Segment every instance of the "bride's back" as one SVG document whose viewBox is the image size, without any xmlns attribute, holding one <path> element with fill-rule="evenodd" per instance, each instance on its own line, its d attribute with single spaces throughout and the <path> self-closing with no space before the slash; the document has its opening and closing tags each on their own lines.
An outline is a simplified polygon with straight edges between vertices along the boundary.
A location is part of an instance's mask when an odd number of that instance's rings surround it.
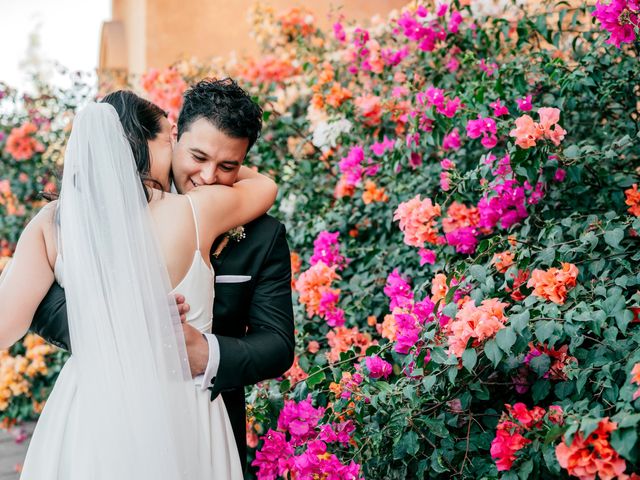
<svg viewBox="0 0 640 480">
<path fill-rule="evenodd" d="M 204 252 L 202 258 L 206 267 L 211 266 L 207 253 L 212 245 L 204 245 L 201 239 L 196 238 L 197 229 L 194 214 L 187 196 L 169 193 L 162 193 L 157 190 L 153 190 L 153 195 L 149 205 L 161 251 L 163 255 L 172 287 L 175 288 L 186 276 L 194 261 L 194 255 L 195 251 Z"/>
</svg>

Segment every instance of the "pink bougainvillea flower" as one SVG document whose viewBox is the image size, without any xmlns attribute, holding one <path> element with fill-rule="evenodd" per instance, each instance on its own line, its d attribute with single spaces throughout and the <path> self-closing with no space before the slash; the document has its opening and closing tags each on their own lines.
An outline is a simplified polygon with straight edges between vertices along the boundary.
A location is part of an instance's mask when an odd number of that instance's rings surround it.
<svg viewBox="0 0 640 480">
<path fill-rule="evenodd" d="M 333 24 L 333 28 L 334 36 L 338 41 L 342 43 L 346 41 L 346 34 L 344 29 L 341 23 L 337 22 Z"/>
<path fill-rule="evenodd" d="M 372 379 L 387 378 L 392 374 L 393 370 L 392 365 L 388 362 L 376 355 L 368 356 L 365 360 L 366 366 L 369 372 L 369 375 Z"/>
<path fill-rule="evenodd" d="M 524 98 L 520 98 L 516 99 L 516 103 L 518 104 L 518 107 L 521 111 L 526 112 L 532 110 L 532 95 L 528 95 Z"/>
<path fill-rule="evenodd" d="M 491 76 L 497 71 L 498 67 L 498 65 L 494 62 L 488 63 L 484 60 L 486 59 L 481 59 L 479 63 L 479 68 L 483 71 L 489 76 Z"/>
<path fill-rule="evenodd" d="M 444 136 L 442 146 L 443 150 L 447 151 L 450 150 L 457 150 L 460 148 L 461 144 L 458 128 L 453 128 L 449 133 Z"/>
<path fill-rule="evenodd" d="M 426 264 L 430 264 L 431 265 L 435 264 L 436 258 L 436 252 L 433 250 L 423 248 L 418 251 L 420 258 L 420 266 L 422 266 Z"/>
<path fill-rule="evenodd" d="M 495 120 L 478 116 L 477 120 L 469 120 L 467 124 L 467 134 L 469 137 L 474 139 L 482 136 L 481 144 L 487 148 L 493 148 L 497 143 L 496 131 L 497 131 Z"/>
<path fill-rule="evenodd" d="M 501 101 L 502 100 L 498 99 L 497 100 L 493 102 L 489 105 L 493 110 L 493 114 L 496 118 L 497 117 L 510 114 L 506 106 L 502 105 Z"/>
<path fill-rule="evenodd" d="M 604 30 L 610 33 L 610 36 L 606 43 L 613 44 L 619 49 L 622 43 L 633 43 L 636 37 L 635 29 L 638 25 L 640 16 L 640 4 L 635 0 L 611 0 L 607 3 L 598 0 L 592 14 L 601 24 Z"/>
<path fill-rule="evenodd" d="M 394 310 L 396 307 L 405 308 L 409 306 L 414 301 L 414 294 L 408 279 L 399 272 L 397 268 L 388 275 L 384 292 L 386 296 L 390 299 L 390 310 Z"/>
<path fill-rule="evenodd" d="M 345 257 L 340 254 L 339 232 L 334 232 L 322 231 L 314 241 L 314 252 L 310 260 L 310 264 L 313 265 L 321 261 L 330 266 L 335 266 L 338 271 L 345 267 L 346 263 Z"/>
<path fill-rule="evenodd" d="M 380 156 L 384 155 L 385 152 L 393 150 L 396 141 L 392 139 L 388 139 L 385 134 L 383 141 L 372 144 L 370 148 L 375 155 Z"/>
</svg>

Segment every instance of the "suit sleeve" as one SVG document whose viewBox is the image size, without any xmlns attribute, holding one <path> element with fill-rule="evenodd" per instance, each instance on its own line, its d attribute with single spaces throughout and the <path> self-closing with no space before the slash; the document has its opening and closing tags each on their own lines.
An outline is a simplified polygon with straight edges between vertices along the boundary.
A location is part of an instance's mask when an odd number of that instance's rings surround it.
<svg viewBox="0 0 640 480">
<path fill-rule="evenodd" d="M 42 337 L 50 343 L 66 350 L 70 352 L 70 344 L 66 304 L 66 299 L 64 290 L 58 283 L 54 283 L 37 309 L 32 322 L 30 330 Z"/>
<path fill-rule="evenodd" d="M 222 391 L 253 384 L 263 380 L 280 376 L 291 367 L 294 357 L 294 330 L 291 285 L 291 273 L 290 254 L 284 226 L 280 225 L 261 268 L 249 309 L 248 327 L 247 336 L 240 338 L 216 335 L 220 348 L 220 362 L 217 375 L 212 381 L 212 399 Z"/>
</svg>

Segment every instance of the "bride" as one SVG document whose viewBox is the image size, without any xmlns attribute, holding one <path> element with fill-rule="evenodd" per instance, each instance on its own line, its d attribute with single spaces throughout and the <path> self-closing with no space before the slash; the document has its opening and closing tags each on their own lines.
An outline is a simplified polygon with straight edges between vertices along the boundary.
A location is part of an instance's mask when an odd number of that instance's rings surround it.
<svg viewBox="0 0 640 480">
<path fill-rule="evenodd" d="M 214 240 L 229 229 L 246 223 L 266 212 L 274 202 L 278 187 L 270 179 L 243 166 L 235 186 L 200 186 L 185 195 L 165 193 L 148 180 L 162 166 L 149 162 L 149 150 L 171 149 L 171 142 L 140 149 L 141 131 L 124 131 L 115 107 L 102 103 L 89 105 L 77 114 L 66 151 L 60 198 L 43 208 L 22 232 L 13 259 L 0 278 L 0 349 L 7 348 L 27 333 L 33 314 L 55 279 L 65 287 L 72 355 L 63 368 L 34 432 L 21 477 L 25 480 L 116 480 L 242 479 L 242 471 L 231 427 L 221 397 L 211 402 L 207 391 L 196 388 L 191 378 L 180 320 L 173 296 L 176 291 L 187 297 L 194 313 L 186 318 L 196 326 L 210 324 L 214 289 L 214 274 L 207 255 Z M 161 115 L 152 115 L 158 131 L 168 132 L 169 122 Z M 155 105 L 147 103 L 138 107 L 153 110 Z"/>
</svg>

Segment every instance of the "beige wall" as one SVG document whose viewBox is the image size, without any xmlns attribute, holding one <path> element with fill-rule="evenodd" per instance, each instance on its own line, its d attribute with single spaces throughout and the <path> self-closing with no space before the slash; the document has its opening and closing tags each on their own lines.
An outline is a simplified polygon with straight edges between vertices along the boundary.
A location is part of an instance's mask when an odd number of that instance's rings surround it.
<svg viewBox="0 0 640 480">
<path fill-rule="evenodd" d="M 255 53 L 256 45 L 249 35 L 249 26 L 246 13 L 256 0 L 112 0 L 113 20 L 122 22 L 127 47 L 126 58 L 130 73 L 138 74 L 152 67 L 164 67 L 181 58 L 225 56 L 234 50 L 238 55 Z M 409 0 L 343 0 L 341 11 L 347 19 L 364 20 L 376 14 L 386 14 L 391 10 L 405 5 Z M 305 5 L 314 12 L 316 19 L 321 26 L 327 27 L 331 24 L 327 17 L 333 6 L 340 5 L 338 1 L 318 0 L 311 4 L 287 0 L 263 0 L 264 4 L 272 7 L 277 12 L 296 6 Z M 109 67 L 103 63 L 101 67 Z"/>
</svg>

